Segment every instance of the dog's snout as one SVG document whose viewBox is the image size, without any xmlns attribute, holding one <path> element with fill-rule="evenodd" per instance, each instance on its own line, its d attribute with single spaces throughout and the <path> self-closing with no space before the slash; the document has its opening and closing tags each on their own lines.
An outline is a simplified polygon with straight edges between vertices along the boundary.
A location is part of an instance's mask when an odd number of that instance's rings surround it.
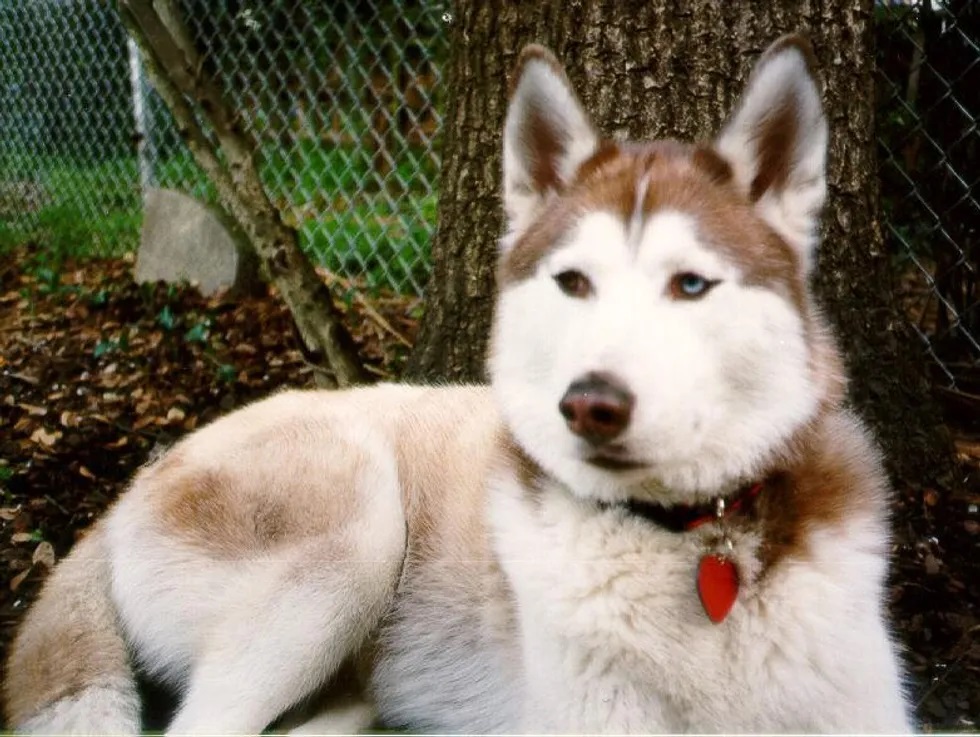
<svg viewBox="0 0 980 737">
<path fill-rule="evenodd" d="M 609 374 L 591 373 L 571 384 L 559 404 L 559 410 L 565 419 L 570 430 L 577 435 L 596 445 L 610 441 L 620 435 L 629 425 L 635 400 L 633 394 L 618 380 Z"/>
</svg>

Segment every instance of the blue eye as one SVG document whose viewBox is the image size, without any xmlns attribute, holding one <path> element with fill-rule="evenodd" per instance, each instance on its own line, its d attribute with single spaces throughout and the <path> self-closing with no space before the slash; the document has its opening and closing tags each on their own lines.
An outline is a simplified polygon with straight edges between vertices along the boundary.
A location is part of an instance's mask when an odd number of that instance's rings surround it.
<svg viewBox="0 0 980 737">
<path fill-rule="evenodd" d="M 680 284 L 680 288 L 683 293 L 689 296 L 697 296 L 704 292 L 707 288 L 707 281 L 701 276 L 694 274 L 687 274 L 681 277 Z"/>
<path fill-rule="evenodd" d="M 671 279 L 669 287 L 670 295 L 675 299 L 697 299 L 703 296 L 713 287 L 719 283 L 717 280 L 709 280 L 699 274 L 691 272 L 683 272 L 674 275 Z"/>
</svg>

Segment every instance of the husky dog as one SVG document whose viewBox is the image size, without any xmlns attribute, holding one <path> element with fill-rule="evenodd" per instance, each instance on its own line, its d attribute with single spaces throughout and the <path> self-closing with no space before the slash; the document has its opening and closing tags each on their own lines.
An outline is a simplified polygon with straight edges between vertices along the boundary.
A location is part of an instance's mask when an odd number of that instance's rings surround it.
<svg viewBox="0 0 980 737">
<path fill-rule="evenodd" d="M 171 733 L 257 733 L 304 703 L 310 716 L 296 731 L 351 731 L 373 723 L 444 732 L 908 732 L 911 721 L 882 601 L 888 548 L 887 486 L 878 454 L 863 425 L 845 406 L 841 357 L 808 287 L 824 193 L 827 128 L 808 44 L 785 36 L 762 56 L 731 119 L 712 143 L 619 143 L 600 139 L 552 54 L 534 45 L 520 55 L 503 136 L 505 235 L 502 239 L 488 388 L 385 385 L 340 392 L 286 392 L 236 412 L 187 437 L 137 475 L 130 489 L 56 570 L 20 630 L 7 671 L 6 702 L 10 725 L 25 732 L 137 733 L 142 725 L 134 673 L 141 671 L 180 693 Z"/>
</svg>

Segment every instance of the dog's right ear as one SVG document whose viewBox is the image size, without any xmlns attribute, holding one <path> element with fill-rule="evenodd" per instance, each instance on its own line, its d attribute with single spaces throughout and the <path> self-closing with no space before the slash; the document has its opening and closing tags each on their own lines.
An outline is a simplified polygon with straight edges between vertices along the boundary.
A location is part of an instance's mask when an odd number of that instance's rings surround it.
<svg viewBox="0 0 980 737">
<path fill-rule="evenodd" d="M 504 132 L 503 160 L 504 200 L 508 232 L 512 237 L 504 240 L 509 242 L 529 225 L 542 205 L 553 193 L 560 192 L 569 182 L 580 164 L 595 151 L 598 140 L 590 121 L 580 104 L 559 62 L 547 49 L 537 45 L 529 45 L 522 50 L 515 70 Z"/>
</svg>

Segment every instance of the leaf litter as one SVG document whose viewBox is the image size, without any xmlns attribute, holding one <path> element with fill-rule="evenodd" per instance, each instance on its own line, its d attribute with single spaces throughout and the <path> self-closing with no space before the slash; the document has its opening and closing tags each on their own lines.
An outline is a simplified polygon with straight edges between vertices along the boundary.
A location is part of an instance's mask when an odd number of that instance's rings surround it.
<svg viewBox="0 0 980 737">
<path fill-rule="evenodd" d="M 130 258 L 63 263 L 57 283 L 45 272 L 40 279 L 27 266 L 36 255 L 27 247 L 0 255 L 0 661 L 4 661 L 14 629 L 52 567 L 122 490 L 137 468 L 185 434 L 234 409 L 283 387 L 313 387 L 314 369 L 304 360 L 289 313 L 271 289 L 262 295 L 232 299 L 222 294 L 205 298 L 191 286 L 135 285 Z M 980 429 L 974 421 L 953 426 L 963 477 L 956 491 L 940 488 L 918 489 L 898 485 L 893 518 L 895 533 L 888 605 L 913 678 L 912 693 L 922 731 L 976 730 L 980 723 Z M 418 299 L 363 289 L 364 285 L 323 273 L 373 375 L 383 379 L 398 378 L 417 331 Z"/>
</svg>

